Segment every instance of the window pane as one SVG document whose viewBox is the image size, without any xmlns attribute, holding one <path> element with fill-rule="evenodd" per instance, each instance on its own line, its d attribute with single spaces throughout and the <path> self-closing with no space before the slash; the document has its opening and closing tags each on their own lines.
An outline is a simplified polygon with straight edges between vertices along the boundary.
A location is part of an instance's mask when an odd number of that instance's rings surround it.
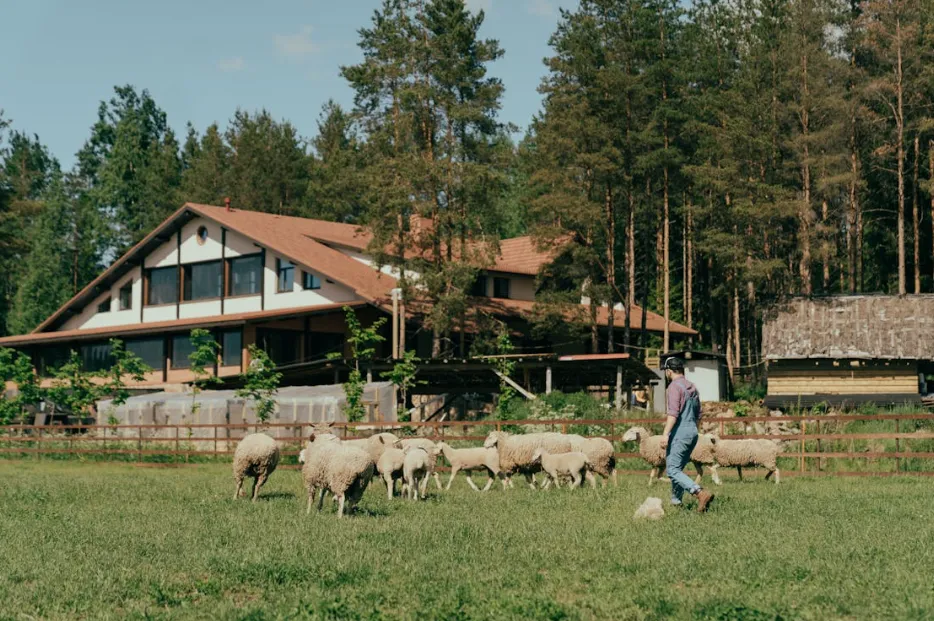
<svg viewBox="0 0 934 621">
<path fill-rule="evenodd" d="M 494 286 L 494 298 L 510 298 L 510 282 L 508 278 L 502 278 L 496 277 L 493 282 Z"/>
<path fill-rule="evenodd" d="M 171 267 L 159 268 L 150 270 L 149 283 L 149 298 L 148 303 L 152 305 L 176 303 L 178 299 L 178 269 L 172 265 Z"/>
<path fill-rule="evenodd" d="M 81 346 L 81 353 L 84 370 L 90 372 L 95 372 L 107 369 L 113 366 L 113 361 L 111 355 L 111 348 L 109 343 L 95 343 Z"/>
<path fill-rule="evenodd" d="M 304 289 L 309 290 L 321 289 L 321 279 L 316 275 L 312 273 L 307 272 L 303 272 L 303 285 Z"/>
<path fill-rule="evenodd" d="M 307 353 L 306 360 L 312 361 L 326 358 L 329 353 L 343 353 L 344 334 L 340 333 L 316 332 L 309 332 L 307 343 Z"/>
<path fill-rule="evenodd" d="M 471 289 L 470 294 L 472 296 L 483 297 L 487 296 L 487 284 L 488 280 L 486 275 L 478 275 Z"/>
<path fill-rule="evenodd" d="M 221 336 L 222 354 L 223 366 L 241 366 L 242 357 L 242 334 L 241 330 L 224 331 Z"/>
<path fill-rule="evenodd" d="M 251 256 L 235 258 L 230 260 L 230 280 L 229 295 L 251 295 L 260 293 L 261 268 L 262 269 L 260 254 Z"/>
<path fill-rule="evenodd" d="M 98 313 L 103 313 L 110 312 L 111 308 L 111 298 L 109 297 L 99 303 L 97 310 Z"/>
<path fill-rule="evenodd" d="M 177 335 L 172 337 L 172 348 L 171 367 L 174 369 L 185 369 L 190 367 L 189 355 L 194 352 L 194 347 L 191 342 L 189 333 L 182 335 Z"/>
<path fill-rule="evenodd" d="M 197 264 L 185 266 L 186 273 L 185 284 L 185 301 L 193 300 L 217 298 L 221 297 L 223 274 L 222 265 L 220 261 Z"/>
<path fill-rule="evenodd" d="M 161 337 L 151 337 L 153 338 L 137 339 L 127 341 L 126 346 L 127 351 L 131 352 L 141 358 L 143 362 L 153 369 L 159 371 L 163 370 L 164 364 L 164 339 Z"/>
<path fill-rule="evenodd" d="M 258 329 L 257 336 L 260 345 L 277 365 L 289 364 L 299 362 L 299 346 L 301 339 L 301 333 L 296 331 L 267 329 Z"/>
<path fill-rule="evenodd" d="M 70 351 L 67 347 L 55 346 L 42 348 L 40 351 L 40 360 L 41 372 L 45 377 L 50 376 L 52 371 L 68 361 L 70 353 Z"/>
<path fill-rule="evenodd" d="M 295 269 L 294 264 L 288 261 L 279 259 L 277 262 L 278 284 L 278 292 L 289 292 L 293 290 L 294 286 L 294 273 Z"/>
<path fill-rule="evenodd" d="M 126 310 L 131 309 L 132 305 L 132 282 L 131 282 L 121 288 L 119 292 L 119 306 L 120 310 Z"/>
</svg>

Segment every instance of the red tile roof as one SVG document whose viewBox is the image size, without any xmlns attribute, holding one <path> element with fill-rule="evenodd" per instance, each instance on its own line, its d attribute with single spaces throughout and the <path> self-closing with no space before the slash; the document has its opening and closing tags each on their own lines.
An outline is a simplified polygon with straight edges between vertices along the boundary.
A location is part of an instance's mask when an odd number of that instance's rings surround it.
<svg viewBox="0 0 934 621">
<path fill-rule="evenodd" d="M 76 329 L 11 336 L 0 338 L 0 346 L 14 346 L 40 343 L 105 338 L 112 336 L 131 336 L 165 332 L 173 330 L 183 330 L 203 326 L 220 327 L 244 324 L 249 321 L 280 319 L 288 317 L 339 311 L 346 306 L 354 308 L 368 305 L 363 301 L 248 312 L 153 322 L 128 324 L 95 328 Z"/>
<path fill-rule="evenodd" d="M 554 253 L 540 250 L 530 236 L 523 236 L 499 241 L 500 252 L 490 270 L 504 272 L 527 275 L 537 275 L 541 268 L 553 259 Z"/>
</svg>

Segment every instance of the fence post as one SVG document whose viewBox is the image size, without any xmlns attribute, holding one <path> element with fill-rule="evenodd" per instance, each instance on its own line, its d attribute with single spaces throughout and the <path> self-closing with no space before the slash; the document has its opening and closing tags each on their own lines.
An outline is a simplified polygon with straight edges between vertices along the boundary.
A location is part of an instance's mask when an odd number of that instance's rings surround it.
<svg viewBox="0 0 934 621">
<path fill-rule="evenodd" d="M 39 426 L 38 431 L 38 435 L 37 450 L 35 454 L 37 461 L 41 460 L 41 454 L 43 443 L 43 428 Z"/>
<path fill-rule="evenodd" d="M 800 451 L 800 460 L 799 469 L 801 473 L 805 473 L 805 459 L 804 455 L 805 449 L 806 422 L 807 421 L 802 420 L 801 432 Z"/>
<path fill-rule="evenodd" d="M 895 469 L 896 473 L 899 473 L 901 469 L 900 466 L 900 459 L 899 455 L 900 449 L 900 440 L 896 435 L 895 442 L 895 449 L 896 453 L 895 462 Z M 895 420 L 895 428 L 896 434 L 900 433 L 900 427 L 899 420 L 897 417 Z"/>
<path fill-rule="evenodd" d="M 216 424 L 213 428 L 214 438 L 214 453 L 212 461 L 216 461 L 217 457 L 218 445 L 218 428 Z"/>
<path fill-rule="evenodd" d="M 142 461 L 142 424 L 137 425 L 138 437 L 138 462 L 141 463 Z"/>
<path fill-rule="evenodd" d="M 822 452 L 822 444 L 819 436 L 816 442 L 817 448 L 817 452 L 820 453 Z M 816 420 L 816 430 L 818 437 L 821 433 L 821 429 L 820 420 Z M 818 471 L 822 471 L 823 461 L 820 456 L 818 459 Z"/>
</svg>

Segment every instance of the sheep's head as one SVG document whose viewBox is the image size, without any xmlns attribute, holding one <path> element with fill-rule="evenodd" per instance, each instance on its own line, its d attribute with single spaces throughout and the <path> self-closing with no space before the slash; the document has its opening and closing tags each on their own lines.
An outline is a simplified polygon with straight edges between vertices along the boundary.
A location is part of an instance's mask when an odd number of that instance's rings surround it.
<svg viewBox="0 0 934 621">
<path fill-rule="evenodd" d="M 401 439 L 391 433 L 385 432 L 372 436 L 378 443 L 397 448 L 401 448 Z"/>
<path fill-rule="evenodd" d="M 440 446 L 436 445 L 428 452 L 430 456 L 435 458 L 439 456 L 441 454 L 441 450 Z"/>
<path fill-rule="evenodd" d="M 306 449 L 302 449 L 299 454 L 298 458 L 298 462 L 302 464 L 306 463 L 305 462 L 305 455 Z"/>
<path fill-rule="evenodd" d="M 484 448 L 488 448 L 495 447 L 508 435 L 504 432 L 498 431 L 491 431 L 488 435 L 484 442 Z"/>
<path fill-rule="evenodd" d="M 534 451 L 530 463 L 538 463 L 542 460 L 542 456 L 546 453 L 544 448 L 539 448 Z"/>
<path fill-rule="evenodd" d="M 331 433 L 321 433 L 313 430 L 309 438 L 309 443 L 314 444 L 314 443 L 335 442 L 340 442 L 339 437 Z"/>
<path fill-rule="evenodd" d="M 624 433 L 622 440 L 623 442 L 640 441 L 643 436 L 649 435 L 647 431 L 641 427 L 632 427 Z"/>
</svg>

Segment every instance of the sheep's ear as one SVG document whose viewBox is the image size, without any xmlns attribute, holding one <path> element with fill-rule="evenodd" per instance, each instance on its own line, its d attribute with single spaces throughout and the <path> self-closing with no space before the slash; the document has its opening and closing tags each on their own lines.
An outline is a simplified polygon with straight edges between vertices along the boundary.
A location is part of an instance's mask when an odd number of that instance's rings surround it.
<svg viewBox="0 0 934 621">
<path fill-rule="evenodd" d="M 314 431 L 312 431 L 309 437 L 309 442 L 311 443 L 315 441 L 315 439 L 316 435 Z"/>
<path fill-rule="evenodd" d="M 385 438 L 381 435 L 379 435 L 377 436 L 379 443 L 384 444 L 385 444 Z"/>
<path fill-rule="evenodd" d="M 718 439 L 716 436 L 712 436 L 711 434 L 710 439 L 711 443 L 715 445 L 718 443 Z"/>
</svg>

